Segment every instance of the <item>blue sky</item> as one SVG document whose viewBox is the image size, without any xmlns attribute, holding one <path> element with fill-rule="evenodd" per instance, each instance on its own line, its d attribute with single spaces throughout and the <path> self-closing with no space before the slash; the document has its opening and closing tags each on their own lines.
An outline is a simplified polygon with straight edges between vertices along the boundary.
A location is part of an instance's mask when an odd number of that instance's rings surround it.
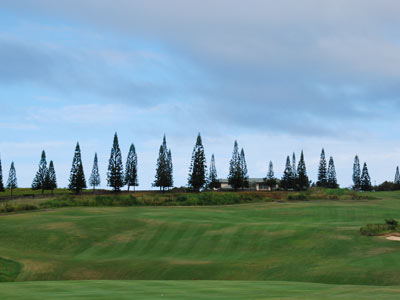
<svg viewBox="0 0 400 300">
<path fill-rule="evenodd" d="M 201 132 L 208 160 L 215 153 L 218 175 L 226 177 L 234 139 L 245 149 L 250 177 L 265 177 L 269 160 L 273 161 L 277 177 L 281 177 L 286 155 L 304 150 L 309 177 L 315 181 L 320 151 L 324 146 L 327 156 L 334 156 L 339 183 L 343 186 L 351 185 L 352 162 L 355 154 L 368 163 L 372 181 L 393 180 L 395 166 L 400 164 L 399 118 L 400 92 L 400 41 L 398 37 L 400 5 L 397 1 L 315 1 L 217 1 L 96 1 L 2 0 L 0 16 L 0 151 L 3 164 L 3 175 L 7 177 L 9 165 L 14 160 L 20 186 L 30 186 L 43 148 L 54 162 L 60 186 L 66 186 L 76 141 L 80 141 L 86 176 L 90 174 L 94 153 L 98 151 L 103 188 L 106 182 L 105 174 L 114 131 L 118 132 L 122 153 L 126 157 L 130 143 L 134 143 L 138 152 L 140 188 L 147 189 L 153 180 L 158 148 L 165 133 L 173 155 L 175 186 L 185 185 L 193 146 L 197 133 Z"/>
</svg>

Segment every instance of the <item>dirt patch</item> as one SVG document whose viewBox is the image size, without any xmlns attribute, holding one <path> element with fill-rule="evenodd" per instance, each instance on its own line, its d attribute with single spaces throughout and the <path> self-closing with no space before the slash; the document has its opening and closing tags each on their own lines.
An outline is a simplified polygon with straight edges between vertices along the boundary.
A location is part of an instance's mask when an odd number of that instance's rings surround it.
<svg viewBox="0 0 400 300">
<path fill-rule="evenodd" d="M 396 241 L 400 241 L 400 236 L 398 235 L 391 235 L 386 237 L 387 240 Z"/>
</svg>

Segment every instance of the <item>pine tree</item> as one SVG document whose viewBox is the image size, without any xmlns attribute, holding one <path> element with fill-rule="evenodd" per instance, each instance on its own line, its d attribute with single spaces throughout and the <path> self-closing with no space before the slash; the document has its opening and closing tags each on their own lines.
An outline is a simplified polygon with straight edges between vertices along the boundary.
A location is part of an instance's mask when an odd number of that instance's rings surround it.
<svg viewBox="0 0 400 300">
<path fill-rule="evenodd" d="M 170 150 L 169 148 L 167 157 L 168 161 L 167 175 L 168 181 L 168 186 L 166 187 L 173 187 L 173 166 L 172 159 L 171 148 Z"/>
<path fill-rule="evenodd" d="M 208 178 L 208 182 L 207 184 L 209 189 L 217 189 L 221 187 L 221 184 L 219 180 L 218 180 L 216 167 L 215 164 L 215 158 L 213 153 L 211 157 L 211 158 L 209 174 Z"/>
<path fill-rule="evenodd" d="M 364 163 L 360 180 L 360 189 L 363 191 L 370 191 L 372 188 L 371 182 L 368 170 L 367 165 L 368 164 Z"/>
<path fill-rule="evenodd" d="M 395 185 L 399 185 L 400 183 L 400 175 L 399 168 L 397 165 L 396 170 L 394 181 L 394 183 Z"/>
<path fill-rule="evenodd" d="M 160 187 L 163 191 L 167 188 L 173 186 L 173 170 L 171 150 L 167 148 L 166 140 L 166 136 L 164 134 L 162 146 L 160 146 L 158 160 L 157 158 L 157 163 L 155 179 L 153 186 Z"/>
<path fill-rule="evenodd" d="M 359 190 L 361 185 L 361 175 L 360 164 L 359 159 L 357 154 L 354 159 L 353 168 L 353 177 L 352 175 L 353 183 L 353 189 L 355 190 Z"/>
<path fill-rule="evenodd" d="M 327 166 L 324 149 L 322 149 L 320 157 L 320 160 L 318 172 L 318 180 L 316 184 L 321 187 L 326 187 L 328 186 L 327 173 Z"/>
<path fill-rule="evenodd" d="M 93 187 L 93 191 L 95 191 L 95 188 L 100 185 L 101 181 L 98 166 L 98 160 L 97 153 L 95 153 L 92 170 L 91 175 L 89 179 L 89 185 Z"/>
<path fill-rule="evenodd" d="M 73 159 L 70 175 L 69 182 L 69 187 L 68 185 L 69 190 L 73 191 L 78 194 L 79 193 L 84 189 L 87 187 L 85 178 L 84 173 L 83 166 L 81 158 L 81 152 L 80 148 L 79 143 L 77 143 Z"/>
<path fill-rule="evenodd" d="M 134 144 L 132 143 L 130 147 L 129 152 L 127 158 L 125 172 L 125 183 L 128 187 L 128 192 L 131 186 L 135 187 L 138 186 L 137 164 L 137 156 Z"/>
<path fill-rule="evenodd" d="M 5 191 L 3 179 L 2 167 L 1 158 L 0 159 L 0 192 L 4 192 Z"/>
<path fill-rule="evenodd" d="M 307 190 L 309 187 L 309 180 L 307 175 L 306 168 L 303 151 L 301 151 L 301 154 L 297 170 L 298 176 L 296 184 L 296 188 L 299 190 Z"/>
<path fill-rule="evenodd" d="M 52 194 L 54 190 L 55 189 L 57 188 L 57 182 L 55 170 L 53 161 L 51 160 L 49 164 L 48 172 L 47 173 L 45 183 L 45 189 L 47 190 L 51 190 Z"/>
<path fill-rule="evenodd" d="M 296 159 L 295 153 L 293 151 L 292 158 L 292 181 L 295 182 L 297 178 L 298 174 L 297 175 Z"/>
<path fill-rule="evenodd" d="M 205 155 L 200 133 L 199 133 L 197 137 L 196 143 L 193 149 L 190 167 L 189 169 L 188 186 L 194 190 L 199 191 L 205 186 L 206 182 L 206 171 L 207 173 L 206 160 Z"/>
<path fill-rule="evenodd" d="M 241 162 L 239 150 L 237 141 L 235 139 L 234 146 L 232 156 L 230 163 L 228 179 L 228 184 L 233 188 L 236 190 L 242 187 L 243 177 L 242 179 L 243 174 L 241 168 Z"/>
<path fill-rule="evenodd" d="M 14 189 L 18 187 L 17 182 L 16 172 L 14 164 L 14 162 L 12 162 L 10 168 L 7 184 L 7 188 L 10 189 L 11 193 L 11 198 L 13 195 L 13 189 Z"/>
<path fill-rule="evenodd" d="M 107 176 L 107 178 L 108 186 L 112 187 L 115 191 L 120 191 L 120 188 L 123 187 L 124 183 L 123 172 L 123 168 L 122 157 L 118 141 L 117 133 L 115 133 L 109 161 Z"/>
<path fill-rule="evenodd" d="M 281 179 L 281 183 L 280 184 L 281 188 L 286 190 L 288 189 L 292 189 L 293 187 L 293 179 L 292 175 L 293 173 L 289 155 L 288 154 L 286 161 L 285 169 L 283 175 Z"/>
<path fill-rule="evenodd" d="M 32 189 L 35 190 L 41 190 L 43 195 L 46 185 L 46 177 L 48 173 L 46 157 L 45 151 L 43 150 L 41 155 L 41 159 L 39 163 L 39 168 L 33 181 L 32 185 Z"/>
<path fill-rule="evenodd" d="M 328 166 L 327 179 L 327 186 L 330 188 L 338 188 L 339 186 L 337 183 L 336 173 L 335 168 L 333 157 L 330 157 Z"/>
<path fill-rule="evenodd" d="M 273 169 L 273 164 L 270 160 L 268 170 L 265 182 L 269 187 L 271 191 L 273 190 L 277 183 L 277 179 L 275 177 Z"/>
<path fill-rule="evenodd" d="M 242 173 L 241 178 L 242 176 L 242 180 L 241 187 L 242 189 L 250 187 L 249 186 L 249 179 L 248 174 L 247 165 L 245 157 L 244 149 L 242 147 L 240 154 L 240 166 Z"/>
</svg>

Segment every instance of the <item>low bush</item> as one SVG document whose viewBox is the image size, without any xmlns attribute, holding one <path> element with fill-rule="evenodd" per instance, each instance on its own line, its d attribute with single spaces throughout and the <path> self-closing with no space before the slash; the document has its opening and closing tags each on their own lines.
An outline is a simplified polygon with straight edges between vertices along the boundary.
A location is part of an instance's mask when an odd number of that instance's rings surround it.
<svg viewBox="0 0 400 300">
<path fill-rule="evenodd" d="M 365 226 L 360 228 L 360 233 L 363 235 L 371 236 L 375 236 L 387 234 L 391 233 L 400 232 L 400 228 L 398 223 L 396 220 L 392 219 L 387 219 L 386 221 L 385 219 L 385 224 L 368 224 Z"/>
<path fill-rule="evenodd" d="M 287 196 L 287 200 L 292 201 L 304 201 L 309 200 L 309 198 L 307 194 L 305 193 L 292 193 Z"/>
<path fill-rule="evenodd" d="M 20 211 L 35 210 L 39 208 L 35 205 L 31 204 L 20 204 L 10 203 L 9 202 L 2 204 L 0 207 L 0 212 L 16 212 Z"/>
</svg>

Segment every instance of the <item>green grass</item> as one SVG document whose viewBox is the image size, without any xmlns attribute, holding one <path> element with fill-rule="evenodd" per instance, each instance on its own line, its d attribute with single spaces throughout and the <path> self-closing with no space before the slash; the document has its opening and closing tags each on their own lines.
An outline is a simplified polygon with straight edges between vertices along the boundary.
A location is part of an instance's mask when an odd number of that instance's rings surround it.
<svg viewBox="0 0 400 300">
<path fill-rule="evenodd" d="M 209 291 L 208 298 L 235 299 L 264 299 L 267 295 L 272 297 L 281 289 L 283 299 L 349 299 L 362 299 L 353 295 L 364 295 L 366 299 L 386 299 L 378 295 L 387 295 L 387 299 L 394 299 L 394 294 L 400 291 L 398 287 L 386 288 L 382 286 L 400 286 L 400 242 L 390 241 L 382 237 L 361 236 L 359 229 L 366 224 L 380 223 L 387 218 L 400 219 L 400 192 L 383 192 L 379 193 L 364 193 L 367 198 L 362 200 L 325 200 L 286 202 L 263 202 L 224 206 L 183 207 L 149 206 L 119 207 L 75 207 L 0 215 L 0 281 L 60 281 L 60 282 L 1 283 L 0 296 L 12 292 L 40 297 L 40 293 L 56 294 L 77 298 L 82 293 L 95 299 L 97 292 L 106 296 L 110 291 L 129 299 L 130 293 L 142 293 L 149 298 L 158 298 L 153 293 L 163 286 L 171 299 L 188 298 L 188 293 L 193 293 L 191 299 L 199 299 Z M 95 281 L 61 282 L 65 280 L 169 280 L 168 282 L 126 281 L 99 282 Z M 247 282 L 225 282 L 231 280 L 238 280 Z M 321 283 L 333 285 L 315 285 L 310 283 Z M 202 280 L 219 280 L 211 283 Z"/>
<path fill-rule="evenodd" d="M 361 299 L 382 300 L 399 299 L 400 286 L 392 287 L 330 285 L 320 284 L 287 282 L 255 281 L 64 281 L 62 282 L 40 282 L 0 283 L 0 298 L 5 299 L 25 299 L 34 300 L 57 299 L 155 299 L 171 300 L 188 299 L 194 300 L 207 299 L 224 299 L 229 300 L 246 299 L 264 299 L 319 300 L 324 299 L 329 300 L 333 299 L 348 300 Z"/>
</svg>

